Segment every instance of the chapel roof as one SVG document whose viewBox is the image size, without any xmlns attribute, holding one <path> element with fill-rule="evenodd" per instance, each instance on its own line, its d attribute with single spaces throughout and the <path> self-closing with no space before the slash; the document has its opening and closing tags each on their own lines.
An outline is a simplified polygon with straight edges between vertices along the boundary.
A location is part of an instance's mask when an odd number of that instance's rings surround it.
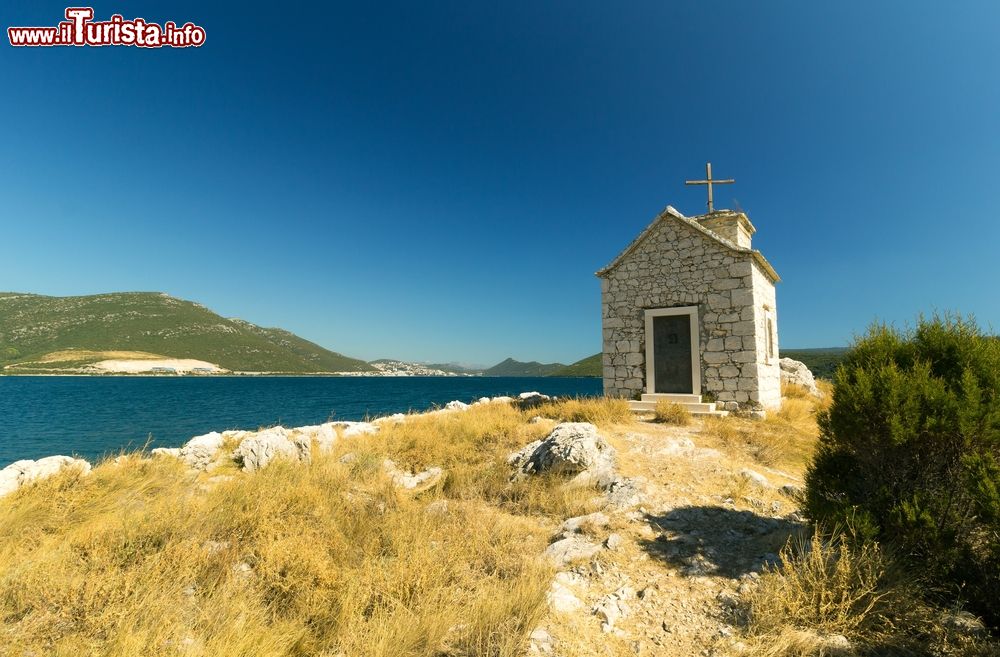
<svg viewBox="0 0 1000 657">
<path fill-rule="evenodd" d="M 780 278 L 774 269 L 759 250 L 742 247 L 710 230 L 701 225 L 698 221 L 684 216 L 674 208 L 668 205 L 613 261 L 596 273 L 597 277 L 603 277 L 609 273 L 625 260 L 639 245 L 647 239 L 661 222 L 671 220 L 678 221 L 701 233 L 732 251 L 740 253 L 750 254 L 773 283 L 780 282 Z"/>
</svg>

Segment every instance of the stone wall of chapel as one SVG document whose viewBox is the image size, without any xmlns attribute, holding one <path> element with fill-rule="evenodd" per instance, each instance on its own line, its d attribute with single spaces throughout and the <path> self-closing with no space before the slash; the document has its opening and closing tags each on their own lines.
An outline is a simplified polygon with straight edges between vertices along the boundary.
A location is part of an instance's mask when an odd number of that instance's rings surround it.
<svg viewBox="0 0 1000 657">
<path fill-rule="evenodd" d="M 775 405 L 773 381 L 780 381 L 776 358 L 768 355 L 767 321 L 773 320 L 773 346 L 776 354 L 777 342 L 774 287 L 750 254 L 733 251 L 692 227 L 668 218 L 659 221 L 650 234 L 612 270 L 602 277 L 603 376 L 605 395 L 634 398 L 645 392 L 645 309 L 698 305 L 702 390 L 695 393 L 712 396 L 727 409 L 767 407 Z"/>
</svg>

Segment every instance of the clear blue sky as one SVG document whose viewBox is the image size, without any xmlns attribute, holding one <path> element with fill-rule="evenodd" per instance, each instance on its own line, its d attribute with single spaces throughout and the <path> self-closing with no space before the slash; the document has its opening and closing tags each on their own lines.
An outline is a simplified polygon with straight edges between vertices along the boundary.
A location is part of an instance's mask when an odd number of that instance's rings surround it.
<svg viewBox="0 0 1000 657">
<path fill-rule="evenodd" d="M 1000 4 L 905 2 L 469 2 L 421 3 L 97 2 L 95 15 L 196 22 L 208 31 L 201 49 L 70 48 L 17 49 L 1 45 L 0 289 L 59 295 L 153 289 L 201 302 L 224 315 L 285 328 L 350 356 L 493 363 L 505 357 L 569 362 L 600 350 L 600 288 L 593 272 L 610 261 L 667 203 L 692 216 L 704 208 L 704 189 L 683 186 L 712 160 L 716 175 L 738 180 L 717 194 L 717 207 L 743 207 L 759 229 L 754 241 L 782 275 L 777 306 L 783 347 L 844 345 L 876 317 L 905 324 L 922 311 L 956 310 L 1000 328 L 1000 213 L 997 199 L 1000 147 Z M 6 0 L 2 25 L 56 25 L 66 5 L 46 0 Z"/>
</svg>

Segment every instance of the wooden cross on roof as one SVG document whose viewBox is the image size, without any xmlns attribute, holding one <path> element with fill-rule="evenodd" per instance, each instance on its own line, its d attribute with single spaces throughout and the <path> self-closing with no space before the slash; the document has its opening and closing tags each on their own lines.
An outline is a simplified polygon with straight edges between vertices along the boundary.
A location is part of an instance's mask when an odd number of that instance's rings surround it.
<svg viewBox="0 0 1000 657">
<path fill-rule="evenodd" d="M 692 180 L 686 181 L 686 185 L 707 185 L 708 193 L 708 199 L 707 206 L 709 214 L 714 211 L 713 202 L 713 185 L 718 184 L 731 184 L 736 181 L 733 179 L 712 179 L 712 166 L 710 162 L 706 164 L 706 180 Z"/>
</svg>

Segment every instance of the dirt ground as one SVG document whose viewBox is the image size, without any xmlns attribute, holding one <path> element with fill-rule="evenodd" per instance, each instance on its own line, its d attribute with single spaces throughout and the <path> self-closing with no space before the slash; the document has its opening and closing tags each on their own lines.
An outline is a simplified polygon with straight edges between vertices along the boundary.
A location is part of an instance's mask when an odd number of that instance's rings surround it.
<svg viewBox="0 0 1000 657">
<path fill-rule="evenodd" d="M 603 434 L 617 449 L 620 473 L 642 481 L 643 493 L 638 507 L 569 523 L 582 525 L 574 532 L 555 527 L 558 536 L 578 535 L 603 547 L 594 557 L 567 564 L 557 573 L 550 596 L 550 612 L 542 625 L 532 636 L 531 653 L 561 655 L 737 655 L 743 647 L 733 614 L 741 587 L 749 586 L 763 568 L 778 561 L 778 552 L 792 535 L 805 527 L 794 500 L 801 485 L 801 472 L 787 472 L 767 467 L 721 444 L 710 423 L 696 419 L 690 427 L 671 427 L 641 421 Z"/>
</svg>

